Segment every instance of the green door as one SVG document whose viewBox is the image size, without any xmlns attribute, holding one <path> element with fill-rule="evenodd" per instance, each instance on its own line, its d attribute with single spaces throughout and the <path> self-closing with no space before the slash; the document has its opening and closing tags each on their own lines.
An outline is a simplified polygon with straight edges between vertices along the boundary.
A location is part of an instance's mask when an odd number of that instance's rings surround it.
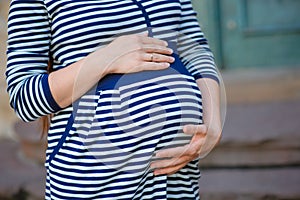
<svg viewBox="0 0 300 200">
<path fill-rule="evenodd" d="M 279 67 L 300 66 L 300 0 L 193 0 L 195 8 L 199 11 L 199 19 L 216 55 L 217 61 L 222 67 L 230 68 L 247 67 Z"/>
</svg>

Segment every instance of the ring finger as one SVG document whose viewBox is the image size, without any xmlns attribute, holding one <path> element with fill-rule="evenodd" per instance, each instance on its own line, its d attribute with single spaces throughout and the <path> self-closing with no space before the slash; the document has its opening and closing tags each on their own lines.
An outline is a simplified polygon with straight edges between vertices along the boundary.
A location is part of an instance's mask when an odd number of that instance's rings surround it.
<svg viewBox="0 0 300 200">
<path fill-rule="evenodd" d="M 172 49 L 168 47 L 156 45 L 143 45 L 142 49 L 146 52 L 149 53 L 154 53 L 154 52 L 156 53 L 170 55 L 173 53 L 173 49 Z"/>
<path fill-rule="evenodd" d="M 174 62 L 175 59 L 171 56 L 163 55 L 164 54 L 152 53 L 147 53 L 145 56 L 144 60 L 150 62 L 166 62 L 170 63 Z"/>
</svg>

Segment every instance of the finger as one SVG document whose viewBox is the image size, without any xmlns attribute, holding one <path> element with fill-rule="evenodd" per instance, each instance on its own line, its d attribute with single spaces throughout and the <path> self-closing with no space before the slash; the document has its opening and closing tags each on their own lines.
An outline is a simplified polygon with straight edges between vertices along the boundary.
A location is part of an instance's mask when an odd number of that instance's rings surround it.
<svg viewBox="0 0 300 200">
<path fill-rule="evenodd" d="M 145 52 L 150 53 L 156 53 L 160 54 L 171 55 L 173 53 L 173 49 L 163 46 L 162 46 L 155 44 L 146 44 L 142 46 L 142 48 Z"/>
<path fill-rule="evenodd" d="M 194 148 L 196 145 L 196 147 L 198 146 L 202 146 L 206 140 L 206 135 L 201 133 L 202 134 L 194 134 L 191 140 L 189 146 L 191 147 L 189 148 Z"/>
<path fill-rule="evenodd" d="M 143 44 L 155 44 L 161 46 L 166 46 L 164 47 L 168 46 L 168 43 L 166 41 L 151 37 L 143 37 L 142 35 L 141 40 Z"/>
<path fill-rule="evenodd" d="M 162 62 L 173 63 L 175 61 L 174 57 L 170 56 L 162 55 L 163 54 L 151 53 L 146 53 L 145 55 L 144 53 L 143 59 L 144 61 L 155 62 Z"/>
<path fill-rule="evenodd" d="M 162 175 L 167 174 L 165 175 L 170 175 L 175 173 L 181 169 L 186 166 L 187 163 L 183 163 L 183 164 L 175 166 L 164 168 L 154 170 L 154 172 L 153 172 L 155 176 Z"/>
<path fill-rule="evenodd" d="M 145 61 L 147 62 L 143 62 L 145 63 L 141 66 L 142 70 L 152 70 L 150 71 L 159 70 L 163 70 L 168 68 L 169 66 L 170 68 L 170 63 L 166 62 L 153 62 Z"/>
<path fill-rule="evenodd" d="M 197 134 L 201 134 L 206 135 L 207 131 L 207 126 L 203 124 L 199 125 L 185 125 L 183 128 L 183 132 L 186 134 L 192 135 Z"/>
<path fill-rule="evenodd" d="M 176 166 L 178 165 L 182 165 L 180 164 L 186 163 L 194 159 L 192 156 L 180 156 L 182 157 L 177 157 L 170 159 L 161 160 L 152 162 L 150 167 L 153 169 L 163 168 Z"/>
<path fill-rule="evenodd" d="M 174 57 L 170 56 L 163 55 L 161 54 L 153 53 L 152 60 L 154 62 L 164 62 L 173 63 L 175 61 Z"/>
<path fill-rule="evenodd" d="M 186 145 L 184 146 L 172 148 L 167 149 L 159 151 L 156 153 L 155 157 L 160 158 L 166 158 L 179 157 L 179 156 L 184 154 L 188 149 L 188 145 Z"/>
<path fill-rule="evenodd" d="M 149 34 L 146 30 L 145 32 L 138 33 L 136 34 L 142 37 L 148 37 Z"/>
</svg>

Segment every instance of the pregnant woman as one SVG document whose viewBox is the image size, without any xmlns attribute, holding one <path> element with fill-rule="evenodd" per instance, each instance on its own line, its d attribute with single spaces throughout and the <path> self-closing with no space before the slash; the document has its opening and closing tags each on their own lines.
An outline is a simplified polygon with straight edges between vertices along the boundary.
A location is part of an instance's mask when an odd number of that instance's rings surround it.
<svg viewBox="0 0 300 200">
<path fill-rule="evenodd" d="M 31 121 L 51 115 L 50 125 L 47 131 L 48 141 L 45 166 L 47 171 L 45 199 L 112 199 L 116 200 L 165 199 L 199 199 L 198 181 L 200 174 L 198 167 L 199 159 L 207 154 L 216 144 L 220 138 L 221 128 L 219 108 L 219 79 L 212 54 L 198 24 L 190 0 L 12 0 L 8 19 L 7 80 L 11 106 L 22 120 Z"/>
</svg>

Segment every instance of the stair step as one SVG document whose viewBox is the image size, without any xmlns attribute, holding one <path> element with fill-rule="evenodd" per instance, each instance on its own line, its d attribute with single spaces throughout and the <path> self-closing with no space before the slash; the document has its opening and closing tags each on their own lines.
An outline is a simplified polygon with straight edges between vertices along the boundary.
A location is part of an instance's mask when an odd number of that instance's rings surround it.
<svg viewBox="0 0 300 200">
<path fill-rule="evenodd" d="M 200 189 L 201 199 L 206 200 L 277 200 L 300 200 L 300 167 L 296 168 L 289 168 L 255 169 L 232 169 L 208 170 L 202 169 L 202 176 L 199 181 Z"/>
</svg>

